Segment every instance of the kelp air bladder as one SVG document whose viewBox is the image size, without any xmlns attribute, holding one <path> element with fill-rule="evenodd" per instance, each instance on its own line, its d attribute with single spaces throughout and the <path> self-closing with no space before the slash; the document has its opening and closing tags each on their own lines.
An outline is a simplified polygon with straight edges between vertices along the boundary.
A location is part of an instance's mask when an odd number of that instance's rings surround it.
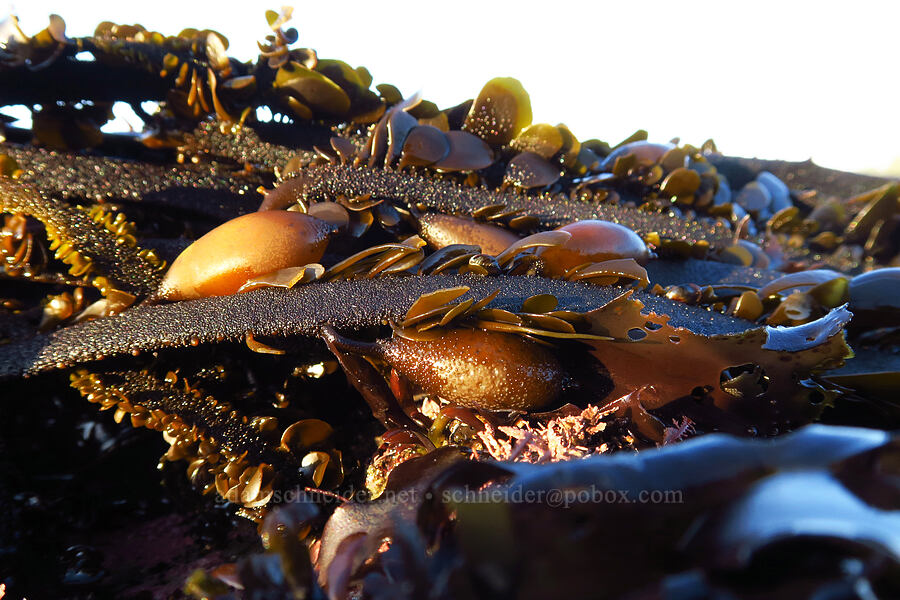
<svg viewBox="0 0 900 600">
<path fill-rule="evenodd" d="M 191 244 L 175 259 L 160 285 L 156 298 L 168 300 L 184 300 L 212 296 L 222 296 L 236 293 L 246 281 L 266 273 L 289 267 L 300 266 L 318 262 L 324 254 L 332 229 L 329 224 L 301 212 L 267 211 L 247 214 L 225 222 Z"/>
</svg>

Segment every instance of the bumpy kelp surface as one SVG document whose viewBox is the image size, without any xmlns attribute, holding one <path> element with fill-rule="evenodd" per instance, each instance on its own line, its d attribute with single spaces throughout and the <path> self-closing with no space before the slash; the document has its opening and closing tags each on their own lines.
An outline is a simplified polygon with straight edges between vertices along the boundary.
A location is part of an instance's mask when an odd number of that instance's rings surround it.
<svg viewBox="0 0 900 600">
<path fill-rule="evenodd" d="M 516 79 L 499 76 L 452 108 L 400 93 L 365 70 L 302 48 L 287 9 L 265 12 L 269 30 L 253 63 L 229 58 L 227 38 L 214 30 L 187 29 L 174 36 L 104 21 L 90 37 L 70 38 L 60 17 L 31 37 L 11 18 L 0 31 L 0 104 L 31 107 L 31 129 L 4 126 L 0 158 L 0 597 L 401 598 L 897 597 L 900 593 L 900 491 L 897 481 L 900 292 L 897 182 L 792 163 L 723 156 L 711 140 L 697 146 L 653 142 L 642 130 L 620 143 L 579 138 L 565 126 L 533 122 L 529 96 Z M 144 125 L 142 133 L 103 134 L 114 101 L 129 103 Z M 260 122 L 259 107 L 275 116 Z"/>
<path fill-rule="evenodd" d="M 146 205 L 159 209 L 183 211 L 193 218 L 229 219 L 254 210 L 258 204 L 255 191 L 258 186 L 268 182 L 267 178 L 226 167 L 195 166 L 190 164 L 174 166 L 100 156 L 83 155 L 7 143 L 4 147 L 4 154 L 15 161 L 22 172 L 16 179 L 23 183 L 36 185 L 46 194 L 82 202 L 99 202 Z"/>
<path fill-rule="evenodd" d="M 304 286 L 288 290 L 266 289 L 235 295 L 153 306 L 135 307 L 113 318 L 90 321 L 38 336 L 20 343 L 0 347 L 0 375 L 7 376 L 37 373 L 48 369 L 68 367 L 105 357 L 157 350 L 167 347 L 188 347 L 225 340 L 241 340 L 248 332 L 262 336 L 306 337 L 315 338 L 323 324 L 346 330 L 357 330 L 379 326 L 383 322 L 400 319 L 420 295 L 463 285 L 470 287 L 472 298 L 485 297 L 497 290 L 501 292 L 491 304 L 493 308 L 516 309 L 528 298 L 540 294 L 553 294 L 559 302 L 558 309 L 583 312 L 602 306 L 626 292 L 624 288 L 583 284 L 524 277 L 437 276 L 418 278 L 387 277 L 375 280 L 340 281 Z M 686 327 L 701 335 L 732 334 L 755 328 L 751 323 L 647 294 L 638 295 L 649 311 L 670 316 L 670 325 Z"/>
</svg>

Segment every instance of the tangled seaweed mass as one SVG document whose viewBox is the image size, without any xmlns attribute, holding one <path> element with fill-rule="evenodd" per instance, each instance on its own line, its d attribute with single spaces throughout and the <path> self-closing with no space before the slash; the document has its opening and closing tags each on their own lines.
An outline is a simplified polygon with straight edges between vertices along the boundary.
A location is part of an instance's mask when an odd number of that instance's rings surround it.
<svg viewBox="0 0 900 600">
<path fill-rule="evenodd" d="M 605 597 L 614 598 L 900 598 L 900 443 L 887 432 L 899 426 L 900 183 L 794 163 L 725 157 L 714 146 L 649 142 L 643 130 L 617 144 L 579 139 L 564 125 L 533 123 L 529 96 L 516 79 L 494 78 L 472 99 L 447 109 L 374 81 L 368 71 L 300 47 L 287 9 L 265 13 L 271 30 L 255 64 L 229 59 L 227 38 L 212 30 L 187 29 L 174 36 L 104 21 L 90 37 L 69 38 L 58 15 L 34 37 L 7 20 L 0 43 L 0 104 L 32 107 L 32 128 L 5 126 L 0 147 L 0 386 L 0 595 L 47 597 L 346 598 Z M 130 104 L 145 123 L 141 134 L 103 134 L 114 101 Z M 258 108 L 269 107 L 273 120 L 258 120 Z"/>
</svg>

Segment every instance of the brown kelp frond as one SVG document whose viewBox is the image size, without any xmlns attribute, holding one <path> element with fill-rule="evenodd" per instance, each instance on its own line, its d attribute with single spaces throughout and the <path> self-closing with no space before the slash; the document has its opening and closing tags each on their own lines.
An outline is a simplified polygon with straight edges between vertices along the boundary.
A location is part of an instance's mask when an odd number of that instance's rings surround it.
<svg viewBox="0 0 900 600">
<path fill-rule="evenodd" d="M 87 211 L 45 198 L 31 186 L 0 178 L 0 212 L 28 215 L 41 221 L 45 227 L 51 251 L 55 251 L 55 257 L 69 266 L 69 274 L 80 277 L 90 273 L 96 282 L 102 275 L 110 287 L 137 294 L 145 294 L 155 289 L 162 276 L 163 262 L 151 250 L 138 248 L 132 227 L 121 214 L 114 218 L 101 208 Z M 97 286 L 103 292 L 105 287 Z"/>
<path fill-rule="evenodd" d="M 462 186 L 452 182 L 387 170 L 335 165 L 322 165 L 302 170 L 280 185 L 293 187 L 295 196 L 312 201 L 325 200 L 342 196 L 350 198 L 365 196 L 421 205 L 435 211 L 468 215 L 483 207 L 501 203 L 509 210 L 520 210 L 539 219 L 544 227 L 553 227 L 584 219 L 602 219 L 625 225 L 645 237 L 683 242 L 690 244 L 705 243 L 706 247 L 727 244 L 732 236 L 730 228 L 718 222 L 684 219 L 662 213 L 640 211 L 613 204 L 587 202 L 577 198 L 573 199 L 564 194 L 542 195 L 525 195 L 508 192 L 501 193 L 483 188 Z"/>
<path fill-rule="evenodd" d="M 623 288 L 531 277 L 507 276 L 488 277 L 438 275 L 423 277 L 391 277 L 312 284 L 288 289 L 262 289 L 236 295 L 202 299 L 163 305 L 134 307 L 113 318 L 77 324 L 48 335 L 0 347 L 0 378 L 66 367 L 109 356 L 137 353 L 168 347 L 184 347 L 226 339 L 240 340 L 249 331 L 257 336 L 316 336 L 323 325 L 329 324 L 340 330 L 358 330 L 402 319 L 414 302 L 423 294 L 446 288 L 469 286 L 473 297 L 483 298 L 499 288 L 502 292 L 494 301 L 497 308 L 518 310 L 524 299 L 548 292 L 559 300 L 559 309 L 584 312 L 602 306 L 622 293 Z M 740 332 L 752 327 L 751 323 L 647 294 L 639 294 L 649 310 L 670 316 L 672 324 L 704 334 Z"/>
<path fill-rule="evenodd" d="M 793 328 L 755 328 L 739 333 L 699 335 L 687 328 L 670 326 L 668 316 L 646 311 L 643 303 L 632 297 L 622 296 L 602 308 L 587 313 L 592 332 L 613 337 L 616 342 L 588 341 L 592 354 L 606 366 L 615 385 L 613 396 L 631 393 L 647 383 L 647 365 L 653 365 L 653 387 L 662 398 L 711 396 L 714 408 L 739 414 L 755 427 L 767 427 L 766 423 L 806 423 L 821 413 L 824 390 L 809 379 L 813 373 L 840 366 L 852 353 L 846 343 L 843 330 L 852 315 L 842 306 L 817 321 Z"/>
<path fill-rule="evenodd" d="M 28 147 L 5 142 L 0 147 L 0 154 L 15 160 L 21 171 L 16 178 L 20 182 L 32 185 L 46 196 L 84 203 L 111 202 L 149 206 L 164 206 L 190 214 L 218 220 L 231 218 L 256 209 L 255 189 L 270 180 L 258 173 L 221 165 L 163 164 L 147 161 L 129 160 Z"/>
<path fill-rule="evenodd" d="M 322 484 L 326 469 L 341 472 L 339 453 L 318 452 L 310 459 L 308 453 L 328 449 L 326 442 L 332 430 L 325 422 L 314 419 L 301 420 L 287 427 L 280 426 L 276 418 L 268 416 L 250 416 L 192 386 L 172 371 L 161 378 L 146 370 L 111 371 L 92 373 L 82 369 L 70 374 L 71 385 L 89 401 L 98 404 L 101 410 L 114 410 L 117 423 L 128 417 L 133 426 L 161 431 L 170 447 L 161 460 L 188 462 L 187 474 L 192 483 L 205 494 L 215 490 L 225 499 L 248 508 L 259 508 L 271 500 L 276 486 L 294 482 L 289 475 L 292 469 L 318 461 L 320 468 L 311 471 L 310 483 L 317 486 Z"/>
<path fill-rule="evenodd" d="M 812 426 L 778 440 L 743 440 L 727 436 L 708 436 L 656 450 L 540 465 L 468 462 L 451 448 L 443 448 L 398 466 L 387 482 L 387 492 L 373 502 L 350 502 L 338 508 L 325 526 L 315 564 L 320 583 L 336 596 L 360 585 L 371 598 L 398 597 L 390 582 L 399 577 L 438 598 L 453 598 L 462 590 L 489 590 L 493 595 L 576 595 L 596 588 L 598 571 L 609 583 L 604 591 L 616 595 L 631 593 L 640 578 L 640 587 L 655 595 L 684 579 L 683 560 L 692 566 L 691 587 L 712 594 L 736 594 L 763 586 L 771 595 L 790 594 L 802 580 L 821 590 L 848 580 L 830 566 L 809 566 L 808 557 L 815 555 L 831 566 L 829 556 L 855 556 L 873 568 L 871 585 L 887 586 L 889 577 L 874 566 L 884 560 L 896 565 L 894 513 L 895 488 L 881 469 L 897 458 L 898 444 L 883 432 Z M 621 547 L 625 544 L 635 550 L 601 560 L 598 548 Z M 795 565 L 770 578 L 773 561 Z M 852 525 L 863 514 L 879 527 L 860 528 Z M 660 565 L 647 580 L 646 563 Z M 480 577 L 489 567 L 491 578 Z"/>
</svg>

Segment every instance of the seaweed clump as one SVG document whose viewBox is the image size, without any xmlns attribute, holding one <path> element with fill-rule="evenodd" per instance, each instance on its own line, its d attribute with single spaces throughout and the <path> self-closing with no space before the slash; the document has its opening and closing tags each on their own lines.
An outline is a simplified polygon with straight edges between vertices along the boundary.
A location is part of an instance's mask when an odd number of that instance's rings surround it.
<svg viewBox="0 0 900 600">
<path fill-rule="evenodd" d="M 212 30 L 187 29 L 174 36 L 104 21 L 90 37 L 70 38 L 60 17 L 32 37 L 11 21 L 0 44 L 0 104 L 33 106 L 32 129 L 5 128 L 0 150 L 0 379 L 8 392 L 0 402 L 0 508 L 0 592 L 56 596 L 141 594 L 149 563 L 162 563 L 165 582 L 146 580 L 151 592 L 202 597 L 667 597 L 850 596 L 862 587 L 885 599 L 899 593 L 897 457 L 897 363 L 898 183 L 792 164 L 722 156 L 711 141 L 697 146 L 650 142 L 642 131 L 619 143 L 579 139 L 565 126 L 533 122 L 529 95 L 515 78 L 493 78 L 474 98 L 446 109 L 375 80 L 368 71 L 301 47 L 287 10 L 266 12 L 269 30 L 255 63 L 231 59 L 226 36 Z M 105 134 L 100 130 L 114 101 L 158 104 L 139 134 Z M 138 481 L 132 489 L 116 489 L 124 471 Z M 271 123 L 255 120 L 261 106 L 277 115 Z M 140 550 L 134 561 L 123 557 L 125 545 Z M 59 566 L 34 557 L 61 554 Z"/>
</svg>

